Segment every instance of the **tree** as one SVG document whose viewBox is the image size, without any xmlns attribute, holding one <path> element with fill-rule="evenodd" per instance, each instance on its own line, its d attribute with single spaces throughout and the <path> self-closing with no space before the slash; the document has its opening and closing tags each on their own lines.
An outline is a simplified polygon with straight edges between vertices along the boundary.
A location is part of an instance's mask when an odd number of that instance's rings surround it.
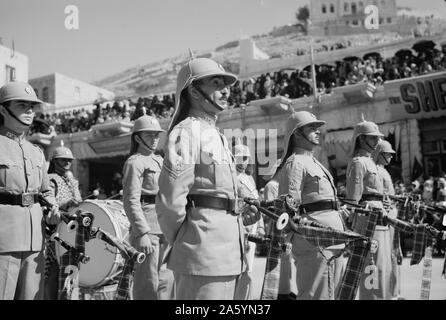
<svg viewBox="0 0 446 320">
<path fill-rule="evenodd" d="M 298 26 L 299 25 L 304 29 L 304 33 L 307 34 L 308 32 L 309 21 L 310 13 L 308 7 L 309 6 L 299 7 L 296 13 L 296 18 L 298 22 Z"/>
</svg>

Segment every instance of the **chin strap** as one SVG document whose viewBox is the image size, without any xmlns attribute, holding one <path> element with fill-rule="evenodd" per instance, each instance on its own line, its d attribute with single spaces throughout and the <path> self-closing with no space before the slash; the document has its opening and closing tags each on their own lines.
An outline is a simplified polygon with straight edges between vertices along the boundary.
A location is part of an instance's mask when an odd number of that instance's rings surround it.
<svg viewBox="0 0 446 320">
<path fill-rule="evenodd" d="M 378 154 L 384 159 L 385 165 L 389 165 L 390 163 L 390 161 L 387 161 L 386 157 L 384 157 L 383 153 Z"/>
<path fill-rule="evenodd" d="M 152 148 L 139 136 L 140 139 L 143 145 L 147 148 L 152 151 L 156 150 Z"/>
<path fill-rule="evenodd" d="M 9 107 L 4 107 L 10 116 L 12 117 L 21 124 L 28 127 L 31 125 L 29 124 L 27 124 L 22 121 L 13 113 L 9 110 Z"/>
<path fill-rule="evenodd" d="M 316 146 L 320 145 L 311 141 L 301 132 L 300 128 L 296 130 L 298 131 L 298 132 L 301 137 L 302 137 L 307 141 L 312 144 Z"/>
<path fill-rule="evenodd" d="M 220 106 L 207 95 L 202 89 L 197 86 L 193 84 L 192 84 L 195 89 L 201 94 L 204 99 L 210 103 L 219 110 L 221 111 L 225 109 Z"/>
<path fill-rule="evenodd" d="M 365 139 L 364 141 L 365 143 L 372 151 L 376 149 L 374 148 L 373 148 Z"/>
</svg>

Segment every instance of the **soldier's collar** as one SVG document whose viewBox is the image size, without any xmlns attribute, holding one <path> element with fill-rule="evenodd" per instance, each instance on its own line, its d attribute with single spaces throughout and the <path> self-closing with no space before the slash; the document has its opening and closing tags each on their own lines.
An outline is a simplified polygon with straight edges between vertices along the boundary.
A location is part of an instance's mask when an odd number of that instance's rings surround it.
<svg viewBox="0 0 446 320">
<path fill-rule="evenodd" d="M 313 151 L 308 150 L 300 147 L 295 147 L 293 150 L 294 153 L 297 154 L 302 155 L 306 155 L 312 157 L 314 155 Z"/>
<path fill-rule="evenodd" d="M 191 116 L 203 121 L 212 126 L 215 126 L 217 119 L 217 115 L 213 116 L 210 115 L 202 111 L 196 109 L 192 109 L 190 112 L 190 116 Z"/>
<path fill-rule="evenodd" d="M 371 152 L 368 151 L 364 149 L 361 148 L 356 151 L 356 156 L 360 156 L 371 157 Z"/>
<path fill-rule="evenodd" d="M 0 135 L 2 135 L 8 137 L 8 138 L 17 142 L 21 142 L 24 138 L 25 134 L 23 133 L 21 133 L 21 134 L 11 130 L 4 126 L 3 126 L 1 127 L 0 128 Z"/>
</svg>

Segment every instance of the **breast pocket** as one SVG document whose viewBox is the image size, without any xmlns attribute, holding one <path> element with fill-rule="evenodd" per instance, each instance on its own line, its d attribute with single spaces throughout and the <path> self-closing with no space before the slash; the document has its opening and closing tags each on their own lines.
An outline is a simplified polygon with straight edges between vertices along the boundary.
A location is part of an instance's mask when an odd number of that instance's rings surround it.
<svg viewBox="0 0 446 320">
<path fill-rule="evenodd" d="M 321 185 L 321 181 L 323 177 L 321 173 L 315 170 L 309 169 L 307 169 L 305 179 L 305 186 L 303 192 L 305 192 L 305 194 L 315 193 L 319 194 L 320 193 Z"/>
<path fill-rule="evenodd" d="M 0 157 L 0 188 L 4 189 L 9 190 L 15 189 L 18 182 L 17 180 L 23 176 L 22 167 L 18 164 L 14 162 L 10 159 L 5 157 Z"/>
<path fill-rule="evenodd" d="M 144 173 L 144 187 L 147 189 L 152 190 L 156 190 L 158 187 L 158 181 L 160 173 L 160 170 L 148 169 L 146 169 Z"/>
<path fill-rule="evenodd" d="M 376 168 L 374 167 L 369 167 L 368 166 L 367 171 L 365 178 L 365 182 L 367 187 L 370 187 L 374 189 L 377 187 L 378 181 L 378 172 Z"/>
</svg>

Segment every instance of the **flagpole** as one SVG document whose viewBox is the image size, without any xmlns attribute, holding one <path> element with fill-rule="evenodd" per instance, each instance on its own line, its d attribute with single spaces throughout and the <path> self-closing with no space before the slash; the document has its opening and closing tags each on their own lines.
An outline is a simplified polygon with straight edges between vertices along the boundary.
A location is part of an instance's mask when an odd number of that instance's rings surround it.
<svg viewBox="0 0 446 320">
<path fill-rule="evenodd" d="M 318 95 L 316 77 L 316 73 L 314 61 L 313 46 L 313 39 L 314 38 L 310 37 L 310 52 L 311 68 L 313 87 L 313 91 L 315 102 L 318 103 Z"/>
</svg>

